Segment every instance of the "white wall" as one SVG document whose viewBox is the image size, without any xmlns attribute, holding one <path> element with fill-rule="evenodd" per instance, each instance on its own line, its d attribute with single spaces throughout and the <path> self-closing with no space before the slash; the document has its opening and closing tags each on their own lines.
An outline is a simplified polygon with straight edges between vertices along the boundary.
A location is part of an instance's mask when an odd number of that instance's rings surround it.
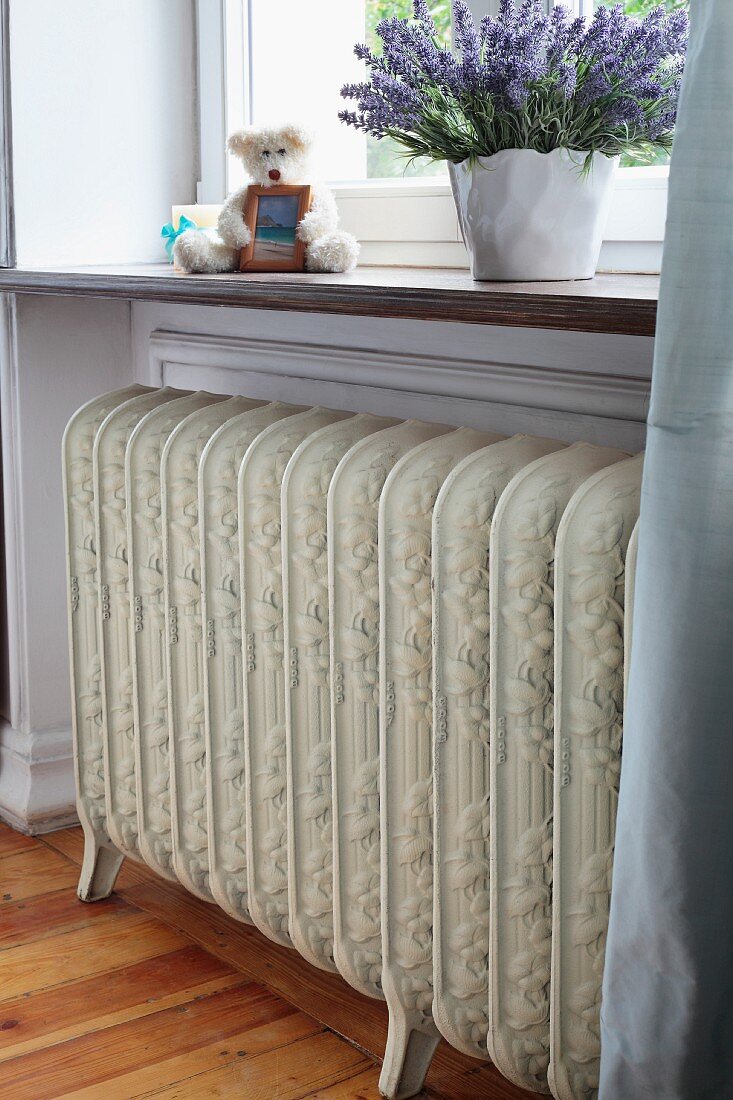
<svg viewBox="0 0 733 1100">
<path fill-rule="evenodd" d="M 19 266 L 141 262 L 164 259 L 159 234 L 173 203 L 195 202 L 197 150 L 194 13 L 192 0 L 11 0 L 11 68 L 16 234 Z"/>
</svg>

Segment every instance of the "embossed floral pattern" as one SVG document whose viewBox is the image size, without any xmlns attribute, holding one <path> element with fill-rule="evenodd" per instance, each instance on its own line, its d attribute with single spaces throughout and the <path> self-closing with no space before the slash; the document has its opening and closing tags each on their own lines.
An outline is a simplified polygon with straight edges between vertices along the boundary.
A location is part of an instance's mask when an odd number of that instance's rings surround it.
<svg viewBox="0 0 733 1100">
<path fill-rule="evenodd" d="M 445 453 L 415 463 L 414 473 L 404 474 L 394 486 L 400 490 L 391 508 L 402 520 L 389 530 L 388 565 L 389 588 L 394 601 L 390 614 L 394 624 L 388 636 L 388 670 L 394 681 L 395 705 L 404 709 L 401 736 L 416 746 L 429 744 L 432 727 L 432 648 L 431 529 L 433 507 L 442 483 L 460 455 Z M 405 888 L 400 890 L 400 900 L 395 915 L 396 959 L 401 971 L 399 977 L 401 1005 L 422 1015 L 425 1025 L 430 1021 L 432 1005 L 433 866 L 432 807 L 432 775 L 430 771 L 411 783 L 404 796 L 396 840 L 399 865 L 406 871 Z M 409 769 L 414 774 L 415 763 Z"/>
<path fill-rule="evenodd" d="M 377 518 L 379 502 L 385 480 L 400 454 L 395 445 L 387 443 L 373 454 L 369 466 L 350 482 L 348 497 L 348 512 L 340 522 L 339 536 L 344 558 L 338 577 L 347 589 L 353 614 L 350 622 L 340 623 L 340 653 L 357 687 L 357 701 L 363 707 L 365 724 L 376 734 L 379 702 L 379 595 Z M 358 870 L 348 886 L 349 903 L 346 917 L 350 941 L 358 945 L 353 954 L 353 963 L 361 982 L 381 988 L 382 957 L 380 923 L 379 758 L 375 756 L 362 762 L 354 774 L 351 802 L 346 829 L 355 853 Z"/>
<path fill-rule="evenodd" d="M 179 822 L 178 831 L 180 850 L 177 855 L 194 885 L 204 894 L 209 893 L 208 828 L 206 796 L 206 747 L 204 731 L 203 664 L 204 658 L 199 523 L 198 472 L 202 453 L 213 433 L 235 411 L 227 401 L 203 410 L 184 434 L 174 439 L 169 453 L 166 507 L 169 565 L 170 603 L 176 614 L 177 640 L 170 648 L 172 698 L 176 749 L 175 759 Z"/>
<path fill-rule="evenodd" d="M 149 397 L 109 424 L 99 442 L 100 522 L 100 577 L 110 609 L 110 618 L 103 622 L 102 640 L 105 655 L 107 710 L 106 720 L 110 769 L 110 831 L 126 852 L 138 853 L 138 825 L 135 762 L 133 697 L 133 671 L 130 662 L 130 614 L 127 533 L 127 509 L 124 462 L 127 441 L 133 428 L 150 405 Z"/>
<path fill-rule="evenodd" d="M 247 595 L 249 618 L 247 629 L 254 632 L 256 643 L 256 675 L 262 690 L 264 709 L 255 729 L 250 729 L 250 738 L 262 738 L 262 721 L 268 731 L 265 737 L 263 753 L 255 743 L 250 750 L 253 758 L 266 761 L 256 769 L 256 799 L 263 804 L 262 831 L 257 838 L 257 881 L 264 897 L 258 899 L 267 928 L 288 943 L 286 756 L 284 717 L 284 682 L 283 669 L 284 635 L 281 548 L 281 485 L 286 466 L 304 433 L 296 429 L 284 433 L 273 452 L 263 457 L 258 468 L 257 489 L 247 501 L 248 526 L 247 549 L 251 564 Z"/>
<path fill-rule="evenodd" d="M 461 790 L 469 790 L 475 777 L 488 777 L 489 708 L 489 540 L 491 520 L 496 502 L 496 485 L 503 480 L 504 469 L 496 467 L 484 477 L 472 465 L 469 475 L 451 489 L 456 498 L 449 515 L 441 572 L 445 579 L 440 594 L 445 617 L 451 622 L 444 646 L 442 689 L 447 693 L 451 734 L 458 733 L 465 745 L 454 748 L 450 763 L 444 759 L 443 767 L 458 767 L 457 782 Z M 474 1047 L 478 1056 L 485 1057 L 488 1016 L 489 852 L 489 794 L 459 810 L 451 806 L 451 819 L 444 822 L 443 830 L 456 846 L 444 855 L 447 887 L 451 890 L 448 913 L 455 925 L 448 934 L 445 948 L 448 990 L 458 1003 L 452 1007 L 455 1028 L 463 1042 Z"/>
<path fill-rule="evenodd" d="M 557 491 L 569 480 L 563 477 L 546 479 L 534 498 L 526 501 L 514 528 L 516 550 L 503 564 L 507 598 L 501 613 L 504 627 L 517 639 L 518 662 L 509 673 L 507 687 L 508 709 L 513 718 L 523 759 L 530 765 L 551 774 L 553 765 L 553 628 L 555 533 L 558 518 Z M 505 1023 L 510 1032 L 513 1060 L 523 1075 L 545 1091 L 549 1054 L 549 1007 L 552 883 L 552 820 L 550 816 L 538 826 L 526 830 L 517 838 L 511 858 L 517 873 L 506 883 L 509 899 L 506 910 L 511 921 L 522 927 L 516 938 L 523 946 L 508 963 L 509 989 L 505 998 Z"/>
<path fill-rule="evenodd" d="M 77 710 L 78 745 L 81 792 L 93 829 L 102 831 L 106 828 L 102 718 L 101 671 L 100 658 L 95 654 L 87 662 L 83 677 L 77 675 L 79 695 Z M 87 429 L 84 440 L 79 442 L 77 456 L 70 464 L 68 505 L 77 515 L 80 543 L 72 549 L 72 568 L 75 578 L 77 597 L 91 620 L 87 628 L 94 633 L 93 649 L 96 650 L 96 613 L 98 598 L 96 582 L 97 560 L 93 531 L 93 473 L 91 457 L 93 434 Z"/>
<path fill-rule="evenodd" d="M 118 405 L 136 394 L 134 389 L 108 395 L 78 413 L 69 430 L 64 453 L 66 502 L 68 522 L 73 648 L 73 660 L 76 707 L 75 733 L 78 762 L 79 800 L 93 830 L 104 837 L 107 826 L 104 783 L 105 776 L 103 744 L 103 707 L 98 638 L 98 616 L 99 604 L 94 506 L 94 475 L 92 455 L 95 436 L 105 417 Z"/>
<path fill-rule="evenodd" d="M 210 730 L 214 755 L 214 779 L 220 820 L 214 819 L 217 866 L 212 869 L 232 911 L 241 916 L 248 911 L 246 839 L 244 718 L 242 695 L 242 631 L 239 563 L 240 546 L 237 489 L 237 479 L 242 460 L 250 444 L 273 420 L 273 407 L 264 407 L 232 422 L 207 461 L 206 476 L 207 617 L 216 629 L 209 658 Z"/>
<path fill-rule="evenodd" d="M 103 744 L 102 739 L 102 716 L 101 667 L 99 657 L 94 655 L 87 667 L 85 679 L 87 690 L 80 695 L 80 743 L 79 750 L 82 791 L 90 822 L 94 829 L 103 830 L 106 826 Z"/>
<path fill-rule="evenodd" d="M 602 814 L 613 837 L 620 770 L 623 714 L 624 547 L 637 512 L 633 506 L 629 523 L 629 505 L 639 486 L 628 484 L 614 489 L 604 506 L 586 518 L 578 545 L 580 566 L 572 569 L 569 575 L 567 641 L 581 660 L 583 688 L 569 702 L 571 755 L 575 759 L 574 782 L 582 782 L 597 821 Z M 567 1001 L 567 1017 L 563 1034 L 563 1051 L 574 1095 L 597 1097 L 600 1066 L 600 1000 L 610 902 L 613 844 L 585 856 L 576 881 L 576 895 L 564 907 L 569 914 L 569 938 L 578 960 L 578 973 L 588 978 L 578 984 Z M 563 785 L 571 781 L 569 774 L 562 779 Z"/>
<path fill-rule="evenodd" d="M 147 687 L 140 700 L 141 748 L 145 761 L 144 820 L 149 854 L 168 875 L 172 870 L 172 850 L 169 763 L 168 692 L 165 669 L 165 624 L 162 517 L 160 469 L 163 448 L 171 431 L 179 421 L 180 414 L 163 412 L 154 429 L 147 431 L 140 443 L 140 454 L 136 458 L 133 476 L 134 510 L 132 518 L 135 530 L 133 536 L 136 542 L 134 592 L 140 599 L 145 625 L 144 633 L 136 634 L 138 692 Z"/>
<path fill-rule="evenodd" d="M 308 919 L 306 932 L 311 950 L 317 958 L 333 961 L 333 841 L 331 801 L 331 744 L 329 684 L 329 624 L 326 498 L 333 474 L 343 455 L 358 437 L 355 426 L 348 424 L 330 438 L 330 443 L 307 467 L 298 483 L 297 501 L 292 513 L 290 564 L 291 576 L 291 601 L 297 591 L 302 602 L 295 611 L 291 638 L 297 645 L 299 678 L 302 682 L 300 690 L 309 693 L 299 705 L 307 708 L 308 720 L 323 738 L 310 748 L 306 761 L 307 787 L 298 794 L 305 795 L 306 835 L 312 846 L 305 859 L 304 912 Z M 304 730 L 294 726 L 294 738 L 299 739 Z M 294 743 L 295 756 L 303 751 Z M 301 768 L 294 764 L 294 770 L 302 777 Z M 291 694 L 293 708 L 297 702 Z"/>
</svg>

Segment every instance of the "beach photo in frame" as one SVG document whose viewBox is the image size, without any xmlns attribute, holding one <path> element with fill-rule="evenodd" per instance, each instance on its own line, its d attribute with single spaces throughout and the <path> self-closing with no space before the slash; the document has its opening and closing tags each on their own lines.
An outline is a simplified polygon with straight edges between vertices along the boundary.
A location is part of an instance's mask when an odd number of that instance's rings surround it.
<svg viewBox="0 0 733 1100">
<path fill-rule="evenodd" d="M 251 242 L 240 251 L 240 270 L 268 272 L 289 271 L 303 271 L 305 264 L 305 245 L 296 235 L 297 226 L 310 207 L 311 190 L 309 185 L 277 185 L 269 187 L 249 185 L 244 214 L 244 219 L 251 233 Z"/>
</svg>

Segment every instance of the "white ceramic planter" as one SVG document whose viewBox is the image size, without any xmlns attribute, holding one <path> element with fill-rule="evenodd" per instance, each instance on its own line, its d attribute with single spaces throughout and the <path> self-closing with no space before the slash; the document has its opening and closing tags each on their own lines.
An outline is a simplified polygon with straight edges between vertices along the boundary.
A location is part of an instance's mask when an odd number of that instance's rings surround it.
<svg viewBox="0 0 733 1100">
<path fill-rule="evenodd" d="M 594 153 L 590 172 L 582 173 L 585 154 L 557 148 L 547 155 L 529 149 L 510 149 L 490 156 L 448 165 L 463 238 L 470 256 L 473 277 L 478 280 L 529 281 L 587 279 L 595 274 L 612 192 L 612 185 L 618 159 Z"/>
</svg>

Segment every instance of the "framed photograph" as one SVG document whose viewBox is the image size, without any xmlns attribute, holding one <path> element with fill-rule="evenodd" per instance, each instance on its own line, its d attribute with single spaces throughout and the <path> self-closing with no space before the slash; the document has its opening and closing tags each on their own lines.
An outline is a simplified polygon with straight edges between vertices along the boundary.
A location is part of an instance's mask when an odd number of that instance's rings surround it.
<svg viewBox="0 0 733 1100">
<path fill-rule="evenodd" d="M 304 270 L 305 258 L 305 244 L 296 237 L 296 227 L 310 207 L 310 185 L 277 185 L 270 187 L 249 185 L 244 214 L 244 218 L 253 238 L 248 245 L 240 251 L 240 270 L 270 272 Z"/>
</svg>

